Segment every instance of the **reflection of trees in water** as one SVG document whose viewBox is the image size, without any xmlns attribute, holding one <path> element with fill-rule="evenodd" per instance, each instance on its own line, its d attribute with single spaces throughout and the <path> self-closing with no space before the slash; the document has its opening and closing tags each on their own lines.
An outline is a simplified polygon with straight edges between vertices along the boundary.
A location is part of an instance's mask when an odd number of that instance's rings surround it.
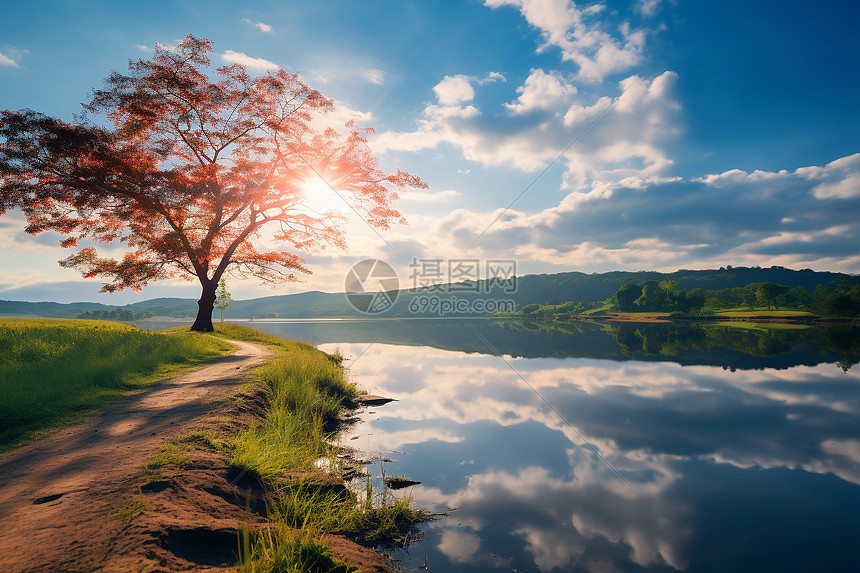
<svg viewBox="0 0 860 573">
<path fill-rule="evenodd" d="M 845 324 L 836 324 L 825 327 L 825 333 L 828 347 L 833 349 L 840 357 L 839 366 L 846 372 L 853 366 L 860 363 L 860 335 L 858 335 L 859 328 L 857 326 Z"/>
<path fill-rule="evenodd" d="M 756 357 L 773 357 L 799 349 L 805 349 L 816 355 L 836 354 L 839 358 L 839 365 L 846 371 L 860 361 L 860 328 L 854 325 L 838 324 L 798 329 L 769 328 L 765 326 L 752 328 L 707 324 L 650 324 L 618 323 L 612 327 L 612 334 L 625 356 L 632 357 L 641 353 L 652 356 L 677 356 L 686 351 L 715 351 L 726 349 Z"/>
<path fill-rule="evenodd" d="M 446 349 L 485 353 L 489 350 L 472 332 L 473 327 L 490 341 L 498 352 L 517 357 L 564 357 L 659 360 L 663 357 L 685 364 L 717 364 L 732 368 L 785 368 L 800 364 L 817 364 L 823 362 L 837 362 L 845 371 L 860 361 L 860 327 L 849 324 L 833 324 L 803 328 L 787 328 L 783 325 L 725 325 L 703 322 L 639 323 L 602 323 L 575 321 L 528 320 L 504 320 L 478 321 L 442 327 L 429 321 L 421 323 L 421 329 L 410 328 L 408 337 L 416 343 Z"/>
<path fill-rule="evenodd" d="M 550 334 L 584 334 L 607 329 L 595 323 L 571 321 L 567 322 L 558 322 L 546 320 L 529 320 L 506 320 L 500 323 L 503 328 L 512 332 L 544 332 Z"/>
<path fill-rule="evenodd" d="M 677 356 L 684 351 L 694 350 L 698 351 L 711 349 L 707 335 L 701 325 L 681 324 L 656 324 L 618 323 L 612 326 L 612 333 L 625 356 L 632 357 L 639 351 L 648 355 Z"/>
<path fill-rule="evenodd" d="M 361 320 L 326 323 L 259 324 L 260 328 L 277 335 L 318 343 L 338 341 L 424 346 L 461 352 L 488 354 L 496 352 L 513 357 L 534 358 L 583 358 L 613 360 L 671 361 L 686 365 L 712 365 L 741 369 L 788 368 L 802 364 L 837 363 L 846 371 L 860 361 L 860 326 L 848 324 L 832 324 L 801 329 L 793 329 L 756 325 L 746 328 L 702 322 L 626 323 L 508 319 L 446 320 L 417 320 L 403 319 L 390 321 Z"/>
<path fill-rule="evenodd" d="M 785 353 L 795 348 L 814 348 L 816 354 L 821 353 L 820 334 L 813 329 L 791 330 L 785 330 L 761 328 L 741 328 L 733 326 L 722 326 L 714 325 L 705 327 L 712 347 L 726 348 L 753 356 L 770 357 Z"/>
</svg>

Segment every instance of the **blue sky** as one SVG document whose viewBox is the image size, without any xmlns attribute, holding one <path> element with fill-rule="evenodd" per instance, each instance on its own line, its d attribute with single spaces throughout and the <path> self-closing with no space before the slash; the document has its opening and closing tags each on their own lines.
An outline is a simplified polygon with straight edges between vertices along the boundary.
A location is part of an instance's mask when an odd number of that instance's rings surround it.
<svg viewBox="0 0 860 573">
<path fill-rule="evenodd" d="M 6 3 L 0 25 L 0 109 L 30 108 L 68 120 L 112 69 L 126 70 L 128 59 L 147 58 L 156 43 L 172 44 L 190 33 L 214 41 L 214 62 L 246 62 L 254 72 L 277 67 L 296 72 L 339 104 L 338 118 L 356 117 L 377 131 L 371 143 L 386 169 L 401 168 L 419 175 L 431 186 L 426 192 L 405 194 L 398 206 L 411 224 L 384 233 L 384 242 L 352 215 L 348 251 L 329 250 L 304 255 L 314 273 L 302 283 L 269 288 L 252 282 L 230 281 L 236 299 L 312 290 L 340 291 L 350 264 L 370 256 L 390 261 L 407 285 L 411 260 L 516 258 L 519 272 L 597 271 L 771 265 L 860 273 L 860 39 L 860 6 L 851 2 L 678 2 L 655 0 L 579 4 L 563 0 L 391 1 L 371 2 L 76 2 Z M 55 264 L 66 255 L 53 235 L 26 236 L 18 214 L 0 217 L 0 298 L 19 300 L 95 300 L 116 304 L 159 296 L 197 297 L 198 286 L 182 281 L 153 284 L 140 293 L 96 295 L 99 285 Z"/>
</svg>

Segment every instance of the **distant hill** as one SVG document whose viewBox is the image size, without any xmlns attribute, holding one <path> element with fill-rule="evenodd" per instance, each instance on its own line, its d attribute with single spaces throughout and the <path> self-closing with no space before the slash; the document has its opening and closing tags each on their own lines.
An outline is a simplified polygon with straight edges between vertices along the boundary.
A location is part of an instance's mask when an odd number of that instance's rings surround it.
<svg viewBox="0 0 860 573">
<path fill-rule="evenodd" d="M 545 303 L 549 301 L 600 301 L 611 297 L 625 281 L 633 282 L 674 280 L 678 282 L 677 288 L 688 290 L 697 288 L 712 289 L 739 287 L 758 282 L 770 282 L 791 287 L 802 286 L 811 292 L 818 284 L 828 285 L 841 278 L 852 284 L 860 284 L 860 276 L 837 273 L 797 270 L 782 267 L 758 268 L 730 266 L 715 270 L 681 270 L 671 273 L 618 271 L 589 274 L 578 272 L 518 276 L 516 292 L 484 291 L 487 283 L 481 280 L 475 285 L 456 283 L 456 292 L 436 292 L 426 289 L 401 290 L 393 307 L 384 316 L 438 316 L 438 312 L 419 303 L 431 296 L 469 301 L 495 299 L 512 300 L 518 307 L 530 303 Z M 226 318 L 290 318 L 363 316 L 350 305 L 343 293 L 310 292 L 233 301 L 224 313 Z M 196 299 L 159 298 L 121 306 L 110 306 L 97 303 L 78 303 L 64 304 L 48 302 L 41 303 L 0 301 L 0 316 L 37 316 L 63 318 L 73 318 L 87 311 L 125 309 L 150 312 L 155 315 L 182 318 L 195 316 L 197 311 Z M 445 316 L 476 315 L 470 312 L 461 313 L 451 312 Z"/>
<path fill-rule="evenodd" d="M 84 312 L 100 310 L 107 311 L 115 310 L 120 307 L 104 305 L 100 303 L 81 302 L 68 304 L 51 302 L 29 302 L 0 300 L 0 316 L 13 317 L 17 316 L 28 317 L 26 316 L 53 318 L 75 318 Z"/>
<path fill-rule="evenodd" d="M 319 317 L 362 316 L 349 303 L 343 293 L 325 293 L 316 291 L 301 293 L 266 297 L 248 300 L 234 301 L 225 312 L 237 317 Z"/>
<path fill-rule="evenodd" d="M 163 297 L 130 304 L 123 307 L 131 310 L 140 311 L 147 311 L 156 316 L 163 316 L 180 318 L 196 316 L 198 308 L 196 299 L 170 298 Z"/>
<path fill-rule="evenodd" d="M 622 271 L 588 274 L 574 272 L 551 274 L 527 275 L 519 278 L 518 290 L 515 297 L 518 303 L 543 303 L 551 299 L 562 301 L 595 301 L 604 300 L 612 296 L 625 281 L 640 283 L 647 280 L 660 281 L 675 280 L 679 289 L 690 290 L 695 288 L 716 289 L 739 287 L 758 282 L 770 282 L 791 287 L 802 286 L 811 292 L 817 284 L 829 284 L 841 277 L 860 285 L 860 276 L 826 272 L 817 272 L 809 269 L 795 270 L 782 267 L 758 268 L 728 266 L 717 270 L 681 270 L 671 273 L 663 273 L 648 271 L 632 272 Z"/>
</svg>

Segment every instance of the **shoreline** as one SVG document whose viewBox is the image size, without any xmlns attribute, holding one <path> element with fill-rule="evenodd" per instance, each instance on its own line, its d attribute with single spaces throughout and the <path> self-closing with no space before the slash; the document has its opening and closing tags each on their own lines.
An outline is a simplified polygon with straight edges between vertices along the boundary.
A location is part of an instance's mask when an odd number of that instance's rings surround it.
<svg viewBox="0 0 860 573">
<path fill-rule="evenodd" d="M 811 326 L 819 326 L 829 324 L 847 324 L 860 325 L 860 318 L 828 318 L 812 315 L 769 316 L 765 315 L 737 316 L 705 315 L 683 315 L 667 313 L 608 313 L 601 315 L 548 315 L 544 316 L 522 315 L 513 315 L 502 317 L 491 317 L 496 319 L 541 320 L 557 322 L 632 323 L 669 324 L 675 322 L 747 322 L 765 324 L 799 324 Z"/>
</svg>

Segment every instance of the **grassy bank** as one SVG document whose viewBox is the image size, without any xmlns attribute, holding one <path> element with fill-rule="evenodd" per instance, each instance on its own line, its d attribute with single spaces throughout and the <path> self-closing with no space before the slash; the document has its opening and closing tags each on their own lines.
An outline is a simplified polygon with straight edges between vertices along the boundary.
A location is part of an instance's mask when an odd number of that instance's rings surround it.
<svg viewBox="0 0 860 573">
<path fill-rule="evenodd" d="M 742 318 L 792 318 L 799 317 L 808 318 L 817 317 L 813 313 L 799 310 L 770 310 L 763 307 L 758 309 L 734 309 L 715 312 L 711 315 L 719 317 Z"/>
<path fill-rule="evenodd" d="M 231 346 L 216 337 L 195 335 L 185 332 L 161 333 L 145 331 L 125 324 L 87 320 L 41 319 L 0 319 L 0 453 L 25 442 L 53 428 L 79 421 L 88 414 L 103 406 L 113 397 L 230 350 Z"/>
<path fill-rule="evenodd" d="M 266 385 L 270 398 L 270 410 L 265 420 L 239 433 L 232 442 L 231 465 L 257 476 L 274 494 L 269 513 L 273 525 L 263 531 L 245 533 L 241 549 L 241 570 L 256 573 L 282 571 L 321 572 L 355 570 L 352 566 L 334 556 L 325 538 L 325 534 L 337 534 L 368 542 L 377 542 L 403 537 L 414 522 L 423 519 L 423 514 L 412 509 L 409 500 L 392 500 L 383 493 L 374 493 L 369 479 L 364 491 L 358 493 L 346 487 L 338 477 L 337 449 L 332 440 L 344 405 L 360 394 L 358 388 L 345 379 L 339 356 L 330 356 L 308 344 L 277 338 L 246 327 L 229 324 L 217 324 L 215 333 L 230 338 L 268 344 L 277 350 L 277 357 L 257 370 L 260 381 Z"/>
<path fill-rule="evenodd" d="M 744 321 L 734 321 L 719 321 L 715 323 L 717 326 L 740 329 L 747 330 L 753 330 L 765 332 L 779 330 L 805 330 L 813 327 L 806 324 L 800 324 L 773 322 L 768 323 Z"/>
</svg>

